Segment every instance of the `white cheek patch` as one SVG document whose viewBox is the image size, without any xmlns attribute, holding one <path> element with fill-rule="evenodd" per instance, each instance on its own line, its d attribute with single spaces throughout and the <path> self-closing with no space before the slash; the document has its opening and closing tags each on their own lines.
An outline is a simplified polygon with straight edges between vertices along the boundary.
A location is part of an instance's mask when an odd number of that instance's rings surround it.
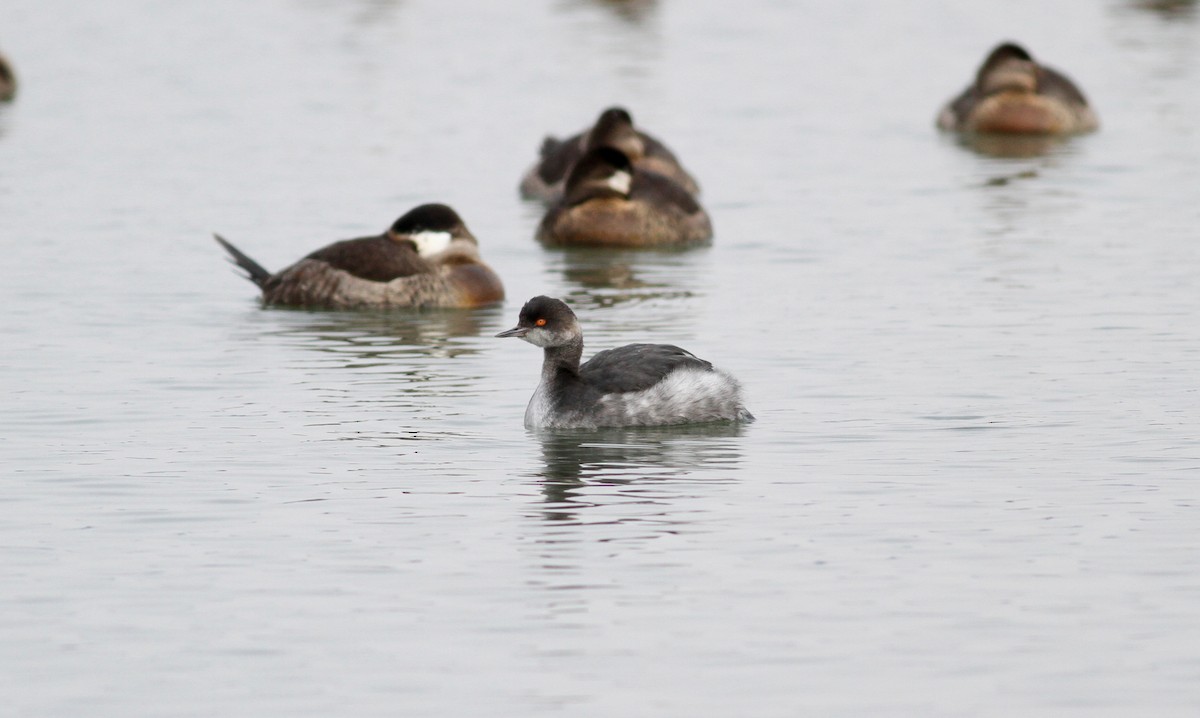
<svg viewBox="0 0 1200 718">
<path fill-rule="evenodd" d="M 416 245 L 419 256 L 424 257 L 429 257 L 445 250 L 449 245 L 452 239 L 452 235 L 448 232 L 440 231 L 423 231 L 409 236 Z"/>
<path fill-rule="evenodd" d="M 618 171 L 611 176 L 605 183 L 605 185 L 623 195 L 629 195 L 632 177 L 630 173 L 625 171 Z"/>
</svg>

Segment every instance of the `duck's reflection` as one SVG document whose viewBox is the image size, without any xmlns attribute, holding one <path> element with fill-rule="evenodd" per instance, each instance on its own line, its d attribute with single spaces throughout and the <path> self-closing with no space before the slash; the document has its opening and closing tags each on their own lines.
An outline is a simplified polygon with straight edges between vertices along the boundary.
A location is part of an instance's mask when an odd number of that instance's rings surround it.
<svg viewBox="0 0 1200 718">
<path fill-rule="evenodd" d="M 563 299 L 573 306 L 590 307 L 611 307 L 622 303 L 664 299 L 681 299 L 696 296 L 696 253 L 678 251 L 597 249 L 593 248 L 567 248 L 547 250 L 548 272 L 561 274 L 570 288 Z"/>
<path fill-rule="evenodd" d="M 970 162 L 969 185 L 976 194 L 989 221 L 983 227 L 984 233 L 1000 239 L 1019 233 L 1033 221 L 1041 221 L 1077 210 L 1079 205 L 1077 188 L 1068 183 L 1056 182 L 1055 177 L 1065 167 L 1073 163 L 1087 151 L 1089 138 L 1033 135 L 968 134 L 943 135 L 943 139 L 957 148 L 970 150 L 975 158 Z M 1042 220 L 1030 220 L 1037 215 Z"/>
<path fill-rule="evenodd" d="M 1048 147 L 1044 155 L 1027 157 L 1015 151 L 1031 140 L 1051 140 L 1047 138 L 1014 138 L 1000 137 L 997 141 L 1012 140 L 1009 156 L 996 151 L 988 156 L 980 155 L 973 171 L 974 179 L 971 183 L 988 221 L 981 227 L 985 234 L 1001 239 L 1019 235 L 1028 240 L 1039 241 L 1047 235 L 1044 230 L 1030 234 L 1027 230 L 1034 226 L 1051 227 L 1055 221 L 1079 210 L 1081 206 L 1078 186 L 1058 179 L 1081 157 L 1087 146 L 1085 138 Z"/>
<path fill-rule="evenodd" d="M 1053 153 L 1071 139 L 1071 136 L 1055 135 L 1012 135 L 993 133 L 963 133 L 954 138 L 959 145 L 983 156 L 998 158 L 1033 158 L 1046 156 Z"/>
<path fill-rule="evenodd" d="M 661 493 L 664 485 L 685 479 L 689 482 L 729 480 L 729 474 L 738 468 L 741 460 L 740 437 L 746 428 L 744 424 L 721 423 L 672 427 L 643 427 L 579 431 L 538 431 L 535 435 L 541 445 L 544 467 L 537 475 L 543 498 L 538 511 L 545 520 L 553 522 L 577 521 L 579 511 L 601 504 L 624 503 L 636 507 L 623 516 L 609 518 L 618 521 L 647 513 L 662 514 L 661 501 L 650 497 L 649 493 Z"/>
<path fill-rule="evenodd" d="M 1136 9 L 1151 11 L 1166 19 L 1183 18 L 1190 19 L 1196 17 L 1198 4 L 1195 0 L 1133 0 L 1132 5 Z"/>
<path fill-rule="evenodd" d="M 390 22 L 398 13 L 405 3 L 400 0 L 356 0 L 349 2 L 342 0 L 305 0 L 299 4 L 306 8 L 325 12 L 332 11 L 346 11 L 350 12 L 349 19 L 354 25 L 374 27 Z"/>
<path fill-rule="evenodd" d="M 654 17 L 658 9 L 657 0 L 571 0 L 566 5 L 573 6 L 591 5 L 607 9 L 620 19 L 635 24 L 639 24 L 647 21 Z"/>
<path fill-rule="evenodd" d="M 480 379 L 478 362 L 451 360 L 480 354 L 483 345 L 475 339 L 501 321 L 502 306 L 476 309 L 448 309 L 413 311 L 343 312 L 270 309 L 260 313 L 261 321 L 245 328 L 285 346 L 303 348 L 294 366 L 311 378 L 304 381 L 323 393 L 344 392 L 337 403 L 400 405 L 436 413 L 436 399 L 476 393 Z M 397 390 L 379 390 L 383 386 L 392 386 Z"/>
<path fill-rule="evenodd" d="M 478 353 L 479 349 L 471 342 L 463 342 L 463 338 L 478 337 L 488 328 L 499 322 L 502 315 L 502 306 L 491 306 L 477 309 L 436 309 L 401 311 L 362 311 L 350 312 L 316 311 L 271 308 L 265 313 L 278 320 L 277 329 L 267 332 L 318 352 L 336 355 L 347 359 L 346 368 L 367 367 L 386 362 L 396 355 L 448 358 Z"/>
<path fill-rule="evenodd" d="M 353 20 L 357 25 L 375 27 L 387 21 L 389 22 L 396 16 L 404 4 L 398 0 L 363 0 L 356 5 Z"/>
<path fill-rule="evenodd" d="M 485 347 L 478 337 L 501 322 L 502 306 L 479 309 L 339 312 L 274 309 L 254 312 L 252 320 L 238 325 L 236 343 L 268 345 L 261 354 L 284 370 L 292 384 L 316 395 L 317 399 L 300 407 L 310 425 L 327 425 L 330 439 L 351 439 L 384 444 L 462 436 L 463 428 L 487 422 L 487 415 L 478 408 L 485 370 L 479 357 Z M 454 417 L 454 424 L 446 425 L 446 417 Z"/>
</svg>

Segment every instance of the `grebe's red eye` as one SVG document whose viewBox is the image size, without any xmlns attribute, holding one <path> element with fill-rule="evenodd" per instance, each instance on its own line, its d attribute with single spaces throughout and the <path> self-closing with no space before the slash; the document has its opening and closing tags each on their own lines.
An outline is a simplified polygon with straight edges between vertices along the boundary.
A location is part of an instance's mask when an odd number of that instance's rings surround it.
<svg viewBox="0 0 1200 718">
<path fill-rule="evenodd" d="M 540 318 L 535 321 L 535 325 L 539 327 L 543 326 L 546 324 L 546 320 L 544 318 Z"/>
</svg>

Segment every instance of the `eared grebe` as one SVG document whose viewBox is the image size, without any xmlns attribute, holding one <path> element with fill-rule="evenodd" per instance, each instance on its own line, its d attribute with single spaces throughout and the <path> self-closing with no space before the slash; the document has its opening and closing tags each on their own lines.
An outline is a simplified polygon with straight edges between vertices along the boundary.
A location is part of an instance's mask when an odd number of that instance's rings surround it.
<svg viewBox="0 0 1200 718">
<path fill-rule="evenodd" d="M 13 99 L 16 93 L 17 87 L 16 78 L 6 58 L 0 54 L 0 101 L 9 101 Z"/>
<path fill-rule="evenodd" d="M 504 292 L 499 278 L 480 258 L 477 241 L 454 210 L 443 204 L 425 204 L 406 213 L 380 236 L 339 241 L 316 251 L 280 272 L 272 274 L 218 235 L 216 239 L 231 254 L 236 264 L 248 272 L 248 278 L 261 288 L 264 304 L 327 308 L 398 307 L 475 307 L 503 300 Z"/>
<path fill-rule="evenodd" d="M 635 129 L 629 111 L 619 107 L 612 107 L 602 113 L 592 128 L 562 141 L 547 136 L 541 148 L 539 162 L 526 173 L 520 185 L 522 195 L 528 198 L 541 200 L 548 203 L 556 201 L 563 193 L 565 180 L 574 164 L 589 150 L 601 146 L 609 146 L 621 150 L 637 168 L 653 171 L 671 178 L 690 193 L 696 194 L 700 191 L 696 182 L 667 147 L 653 137 Z"/>
<path fill-rule="evenodd" d="M 987 133 L 1032 134 L 1068 134 L 1095 130 L 1099 121 L 1083 94 L 1068 77 L 1052 69 L 1038 64 L 1024 48 L 1012 43 L 1004 43 L 995 48 L 980 67 L 973 83 L 943 108 L 937 119 L 937 126 L 946 130 Z"/>
<path fill-rule="evenodd" d="M 693 196 L 669 178 L 647 170 L 640 170 L 619 150 L 609 147 L 591 149 L 578 161 L 569 175 L 564 196 L 548 209 L 539 226 L 536 239 L 546 244 L 557 245 L 615 247 L 658 247 L 706 242 L 712 238 L 712 227 L 708 215 Z"/>
<path fill-rule="evenodd" d="M 526 428 L 589 428 L 631 426 L 650 426 L 719 421 L 751 421 L 754 417 L 745 409 L 739 383 L 731 376 L 679 347 L 659 344 L 634 344 L 599 352 L 581 366 L 583 335 L 575 314 L 563 301 L 539 295 L 522 306 L 517 327 L 500 333 L 496 337 L 518 337 L 545 350 L 540 383 L 528 405 L 524 420 Z"/>
</svg>

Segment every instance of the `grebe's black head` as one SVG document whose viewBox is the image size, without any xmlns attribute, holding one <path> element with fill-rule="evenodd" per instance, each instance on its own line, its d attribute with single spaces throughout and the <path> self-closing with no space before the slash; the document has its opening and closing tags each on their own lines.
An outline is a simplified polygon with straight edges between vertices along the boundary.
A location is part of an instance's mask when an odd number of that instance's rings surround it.
<svg viewBox="0 0 1200 718">
<path fill-rule="evenodd" d="M 616 148 L 605 146 L 589 150 L 575 165 L 566 181 L 565 198 L 568 204 L 574 204 L 594 197 L 605 196 L 628 197 L 632 181 L 633 168 L 628 156 Z"/>
<path fill-rule="evenodd" d="M 994 48 L 981 66 L 976 77 L 976 84 L 980 91 L 989 94 L 1005 90 L 1013 90 L 1035 92 L 1037 83 L 1037 66 L 1029 52 L 1016 43 L 1006 42 Z"/>
<path fill-rule="evenodd" d="M 517 337 L 537 346 L 544 347 L 562 346 L 581 340 L 582 334 L 576 316 L 569 306 L 561 300 L 545 296 L 537 296 L 525 303 L 520 312 L 517 327 L 500 333 L 496 337 Z"/>
<path fill-rule="evenodd" d="M 464 240 L 474 244 L 478 243 L 457 213 L 447 205 L 434 203 L 419 206 L 409 211 L 394 222 L 387 233 L 394 240 L 411 242 L 422 257 L 429 257 L 443 252 L 456 240 Z"/>
</svg>

